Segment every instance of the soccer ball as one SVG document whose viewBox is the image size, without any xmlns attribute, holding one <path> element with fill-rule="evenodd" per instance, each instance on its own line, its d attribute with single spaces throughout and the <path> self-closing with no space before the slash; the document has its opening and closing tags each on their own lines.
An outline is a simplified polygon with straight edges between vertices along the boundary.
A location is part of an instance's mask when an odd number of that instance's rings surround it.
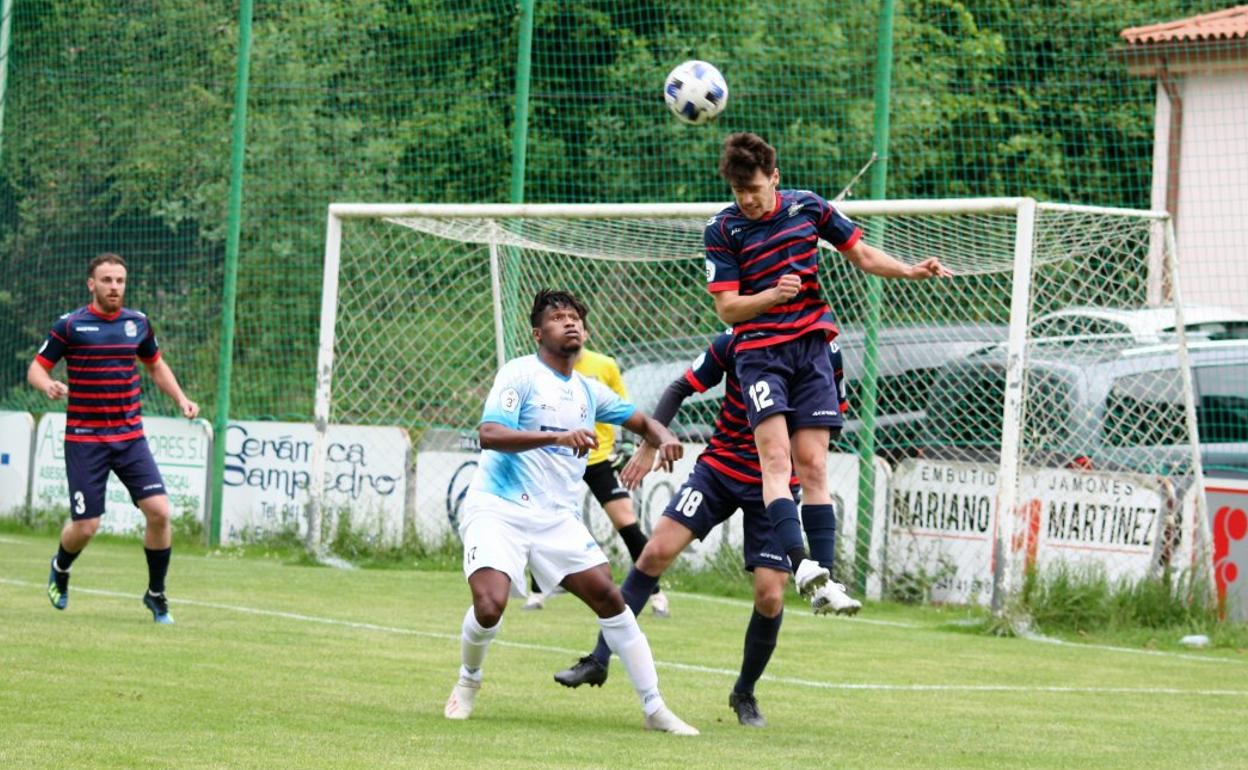
<svg viewBox="0 0 1248 770">
<path fill-rule="evenodd" d="M 721 73 L 711 64 L 698 60 L 690 60 L 679 65 L 670 72 L 665 81 L 664 94 L 667 106 L 677 118 L 683 122 L 695 125 L 703 124 L 719 115 L 726 105 L 728 97 L 728 86 Z"/>
</svg>

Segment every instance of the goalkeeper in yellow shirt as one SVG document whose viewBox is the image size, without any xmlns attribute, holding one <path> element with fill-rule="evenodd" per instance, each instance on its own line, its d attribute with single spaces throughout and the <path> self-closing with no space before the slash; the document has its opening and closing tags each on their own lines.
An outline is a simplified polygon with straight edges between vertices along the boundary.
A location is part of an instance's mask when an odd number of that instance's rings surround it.
<svg viewBox="0 0 1248 770">
<path fill-rule="evenodd" d="M 637 560 L 648 542 L 635 513 L 630 492 L 621 484 L 616 471 L 626 463 L 631 452 L 616 452 L 616 427 L 606 423 L 595 423 L 598 446 L 588 454 L 588 464 L 583 478 L 623 541 L 633 561 Z M 618 364 L 614 358 L 582 347 L 574 366 L 575 371 L 588 378 L 598 380 L 624 399 L 629 398 Z M 649 602 L 655 617 L 670 617 L 668 597 L 656 586 Z M 546 598 L 533 581 L 524 609 L 542 609 Z M 586 329 L 586 341 L 590 337 Z"/>
</svg>

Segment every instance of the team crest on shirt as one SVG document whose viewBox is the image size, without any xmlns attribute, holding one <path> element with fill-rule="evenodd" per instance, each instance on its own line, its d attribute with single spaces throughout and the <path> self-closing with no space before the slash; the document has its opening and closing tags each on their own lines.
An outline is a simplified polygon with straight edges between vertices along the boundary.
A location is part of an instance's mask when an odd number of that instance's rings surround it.
<svg viewBox="0 0 1248 770">
<path fill-rule="evenodd" d="M 801 202 L 793 202 L 788 209 L 788 216 L 793 217 L 797 215 L 801 211 L 803 206 Z"/>
<path fill-rule="evenodd" d="M 588 416 L 588 409 L 587 405 L 582 403 L 580 406 L 580 417 L 581 421 L 585 421 Z"/>
<path fill-rule="evenodd" d="M 518 392 L 512 388 L 506 388 L 500 395 L 500 404 L 505 412 L 515 412 L 519 404 L 520 400 Z"/>
<path fill-rule="evenodd" d="M 138 332 L 136 324 L 131 320 L 127 320 L 123 326 L 124 332 L 127 337 L 136 337 Z"/>
<path fill-rule="evenodd" d="M 710 282 L 714 280 L 716 272 L 716 265 L 709 259 L 705 261 L 707 281 Z"/>
</svg>

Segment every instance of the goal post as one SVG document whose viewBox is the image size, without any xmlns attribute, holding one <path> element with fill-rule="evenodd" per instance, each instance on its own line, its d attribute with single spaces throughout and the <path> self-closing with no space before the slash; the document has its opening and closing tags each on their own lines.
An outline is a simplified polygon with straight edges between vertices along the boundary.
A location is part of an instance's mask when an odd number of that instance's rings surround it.
<svg viewBox="0 0 1248 770">
<path fill-rule="evenodd" d="M 1071 566 L 1122 579 L 1197 566 L 1204 510 L 1180 511 L 1176 495 L 1201 485 L 1198 424 L 1169 218 L 1162 212 L 1043 203 L 1027 198 L 839 202 L 835 205 L 904 262 L 938 256 L 956 275 L 946 280 L 885 281 L 881 325 L 866 335 L 865 275 L 822 243 L 821 283 L 839 326 L 850 400 L 847 429 L 833 444 L 828 480 L 840 521 L 837 574 L 848 584 L 865 575 L 884 596 L 989 603 L 1003 612 L 1018 595 L 1029 570 Z M 723 204 L 334 204 L 329 206 L 316 388 L 314 476 L 332 483 L 311 488 L 307 543 L 319 549 L 329 511 L 357 512 L 326 475 L 334 444 L 330 425 L 397 426 L 414 446 L 404 532 L 425 542 L 454 536 L 458 499 L 473 465 L 475 430 L 482 402 L 500 362 L 533 351 L 526 313 L 539 287 L 567 288 L 588 302 L 589 347 L 617 358 L 633 400 L 646 411 L 722 328 L 705 288 L 701 231 Z M 877 360 L 876 463 L 888 470 L 859 501 L 855 395 L 863 360 Z M 714 569 L 740 570 L 740 518 L 689 550 L 692 562 Z M 687 399 L 672 427 L 694 447 L 711 433 L 722 388 Z M 658 518 L 681 477 L 650 479 L 633 501 L 647 530 Z M 1104 316 L 1162 317 L 1169 312 L 1171 329 L 1143 339 L 1111 328 Z M 585 510 L 591 530 L 615 558 L 624 554 L 587 493 Z M 1087 504 L 1054 490 L 1097 489 Z M 863 355 L 867 338 L 876 340 L 876 356 Z"/>
</svg>

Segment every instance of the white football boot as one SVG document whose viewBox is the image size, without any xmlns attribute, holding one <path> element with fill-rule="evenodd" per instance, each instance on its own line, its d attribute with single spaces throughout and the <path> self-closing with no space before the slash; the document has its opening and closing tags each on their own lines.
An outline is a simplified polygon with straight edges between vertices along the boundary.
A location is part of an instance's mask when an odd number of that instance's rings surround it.
<svg viewBox="0 0 1248 770">
<path fill-rule="evenodd" d="M 821 587 L 815 591 L 810 600 L 813 612 L 817 615 L 831 614 L 852 616 L 862 609 L 862 603 L 848 595 L 844 585 L 830 580 Z"/>
<path fill-rule="evenodd" d="M 802 597 L 811 598 L 818 589 L 827 583 L 830 577 L 829 571 L 818 563 L 810 559 L 803 559 L 795 571 L 795 584 Z"/>
<path fill-rule="evenodd" d="M 474 708 L 475 700 L 481 686 L 481 682 L 461 676 L 449 697 L 444 709 L 444 715 L 447 719 L 458 720 L 465 720 L 469 718 Z"/>
<path fill-rule="evenodd" d="M 645 729 L 648 730 L 664 732 L 676 735 L 687 736 L 696 736 L 700 734 L 698 730 L 677 717 L 668 707 L 664 706 L 657 711 L 645 717 Z"/>
</svg>

